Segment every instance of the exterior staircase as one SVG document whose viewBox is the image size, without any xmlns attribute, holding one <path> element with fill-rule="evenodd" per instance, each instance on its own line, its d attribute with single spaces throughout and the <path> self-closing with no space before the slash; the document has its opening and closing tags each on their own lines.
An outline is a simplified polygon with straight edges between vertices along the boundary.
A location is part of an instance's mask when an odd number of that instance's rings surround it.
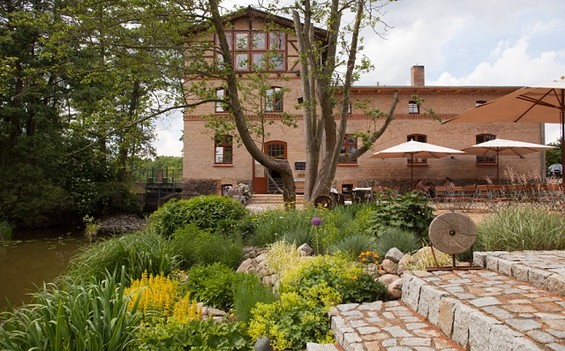
<svg viewBox="0 0 565 351">
<path fill-rule="evenodd" d="M 282 194 L 254 194 L 252 200 L 250 204 L 255 205 L 283 205 L 283 198 Z M 296 200 L 297 204 L 304 204 L 304 195 L 296 194 Z"/>
<path fill-rule="evenodd" d="M 337 345 L 316 345 L 321 350 L 369 351 L 386 350 L 394 351 L 455 350 L 487 351 L 535 351 L 542 350 L 565 351 L 565 251 L 526 251 L 522 252 L 479 252 L 474 255 L 474 264 L 485 268 L 478 270 L 422 271 L 403 274 L 402 300 L 396 301 L 338 305 L 331 313 L 331 326 L 336 338 Z"/>
</svg>

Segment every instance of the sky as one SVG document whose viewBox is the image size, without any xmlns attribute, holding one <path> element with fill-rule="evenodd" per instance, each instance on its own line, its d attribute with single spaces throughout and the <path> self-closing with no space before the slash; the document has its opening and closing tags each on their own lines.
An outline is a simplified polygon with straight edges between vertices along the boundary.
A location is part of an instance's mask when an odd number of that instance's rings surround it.
<svg viewBox="0 0 565 351">
<path fill-rule="evenodd" d="M 389 27 L 386 33 L 377 35 L 369 27 L 364 30 L 365 44 L 364 52 L 375 65 L 375 71 L 363 75 L 357 85 L 410 85 L 410 68 L 414 65 L 425 65 L 426 86 L 525 86 L 546 83 L 565 75 L 565 21 L 562 17 L 565 12 L 565 1 L 561 0 L 399 0 L 387 5 L 381 17 Z M 156 121 L 156 140 L 154 144 L 158 155 L 182 156 L 182 113 L 176 113 Z M 560 132 L 557 124 L 546 124 L 546 142 L 556 142 Z M 229 0 L 233 3 L 254 5 L 257 1 Z"/>
</svg>

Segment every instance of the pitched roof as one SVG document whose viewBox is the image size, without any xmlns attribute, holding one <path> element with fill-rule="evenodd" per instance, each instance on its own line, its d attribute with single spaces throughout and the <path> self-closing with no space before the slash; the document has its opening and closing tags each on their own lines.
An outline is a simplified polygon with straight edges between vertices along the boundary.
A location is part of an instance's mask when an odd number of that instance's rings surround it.
<svg viewBox="0 0 565 351">
<path fill-rule="evenodd" d="M 293 28 L 294 26 L 294 21 L 291 19 L 277 15 L 248 6 L 239 9 L 224 16 L 226 22 L 233 22 L 237 20 L 242 18 L 261 19 L 267 22 L 274 23 L 284 27 Z M 327 36 L 327 31 L 324 29 L 318 27 L 314 27 L 314 30 L 317 37 L 323 39 Z M 199 32 L 203 31 L 207 29 L 209 25 L 201 24 L 196 26 L 191 31 L 192 33 Z"/>
</svg>

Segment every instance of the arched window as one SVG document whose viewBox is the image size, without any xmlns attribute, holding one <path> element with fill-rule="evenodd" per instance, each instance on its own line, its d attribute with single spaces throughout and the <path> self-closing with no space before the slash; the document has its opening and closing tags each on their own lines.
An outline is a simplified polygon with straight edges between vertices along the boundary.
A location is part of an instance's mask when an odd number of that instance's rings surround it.
<svg viewBox="0 0 565 351">
<path fill-rule="evenodd" d="M 414 100 L 410 100 L 408 104 L 408 113 L 411 114 L 420 114 L 419 107 L 418 103 Z"/>
<path fill-rule="evenodd" d="M 286 159 L 287 157 L 286 143 L 282 141 L 270 141 L 265 143 L 265 149 L 267 154 L 271 157 L 277 159 Z"/>
<path fill-rule="evenodd" d="M 497 161 L 495 156 L 477 156 L 476 159 L 477 164 L 496 164 Z M 493 140 L 497 137 L 496 136 L 492 134 L 480 134 L 476 135 L 476 144 L 482 143 L 488 141 Z"/>
<path fill-rule="evenodd" d="M 427 136 L 422 134 L 409 134 L 411 135 L 407 135 L 407 141 L 413 140 L 416 141 L 426 143 L 427 141 Z M 408 164 L 415 164 L 413 165 L 422 164 L 427 164 L 427 159 L 425 158 L 413 158 L 412 160 L 408 159 Z"/>
<path fill-rule="evenodd" d="M 283 92 L 282 88 L 278 87 L 272 87 L 266 91 L 265 106 L 265 110 L 268 112 L 283 112 Z"/>
<path fill-rule="evenodd" d="M 214 138 L 215 144 L 214 148 L 215 152 L 215 157 L 214 164 L 233 164 L 233 137 L 229 135 L 219 135 Z"/>
</svg>

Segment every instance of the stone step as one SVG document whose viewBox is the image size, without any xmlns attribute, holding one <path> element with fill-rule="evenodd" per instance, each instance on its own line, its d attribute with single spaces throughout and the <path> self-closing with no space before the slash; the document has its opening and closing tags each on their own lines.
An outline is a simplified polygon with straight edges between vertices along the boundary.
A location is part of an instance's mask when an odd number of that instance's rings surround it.
<svg viewBox="0 0 565 351">
<path fill-rule="evenodd" d="M 466 270 L 462 267 L 447 271 L 436 270 L 429 272 L 421 271 L 405 272 L 403 276 L 402 298 L 398 301 L 340 305 L 331 311 L 331 325 L 337 341 L 345 351 L 367 351 L 386 350 L 390 351 L 459 350 L 484 351 L 533 351 L 542 350 L 565 351 L 565 251 L 524 251 L 520 252 L 475 252 L 474 264 L 488 269 Z"/>
<path fill-rule="evenodd" d="M 486 351 L 490 350 L 503 351 L 565 350 L 565 297 L 552 291 L 546 290 L 510 276 L 488 270 L 454 270 L 452 271 L 436 271 L 430 272 L 416 271 L 403 274 L 402 301 L 462 347 L 472 351 Z M 484 262 L 492 262 L 488 255 Z"/>
<path fill-rule="evenodd" d="M 452 351 L 463 351 L 464 349 L 456 344 L 430 323 L 401 301 L 390 301 L 386 302 L 378 301 L 377 302 L 357 304 L 344 304 L 334 307 L 330 313 L 331 321 L 331 326 L 338 344 L 346 351 L 378 351 L 382 350 L 395 351 L 431 351 L 435 350 Z"/>
<path fill-rule="evenodd" d="M 254 194 L 251 203 L 256 205 L 259 204 L 283 204 L 283 198 L 282 194 Z M 299 194 L 297 195 L 296 196 L 296 202 L 300 204 L 304 202 L 304 196 Z"/>
<path fill-rule="evenodd" d="M 533 285 L 559 294 L 565 297 L 565 251 L 556 251 L 523 251 L 507 252 L 503 251 L 495 252 L 475 252 L 473 256 L 474 264 L 505 275 L 510 276 Z"/>
</svg>

